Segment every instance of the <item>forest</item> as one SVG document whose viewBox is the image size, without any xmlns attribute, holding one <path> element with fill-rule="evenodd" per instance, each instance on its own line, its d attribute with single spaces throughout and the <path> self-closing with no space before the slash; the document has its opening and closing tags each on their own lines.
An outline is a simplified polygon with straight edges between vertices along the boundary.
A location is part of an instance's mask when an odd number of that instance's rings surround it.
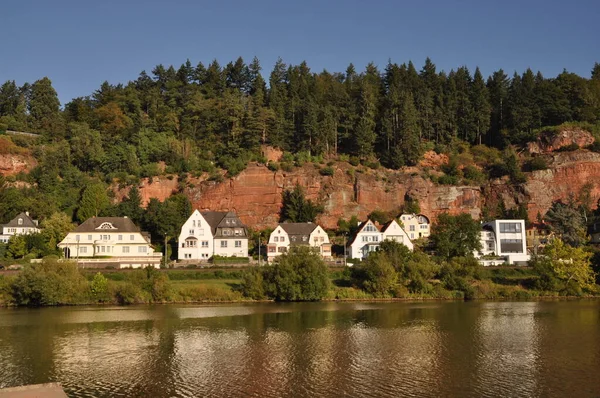
<svg viewBox="0 0 600 398">
<path fill-rule="evenodd" d="M 154 238 L 174 233 L 191 208 L 185 195 L 175 195 L 164 203 L 152 200 L 144 212 L 139 207 L 139 196 L 135 188 L 124 202 L 114 205 L 108 185 L 133 186 L 142 178 L 176 174 L 183 185 L 188 175 L 206 175 L 215 180 L 239 174 L 251 160 L 266 163 L 260 152 L 262 144 L 284 149 L 284 159 L 312 161 L 347 160 L 352 163 L 394 169 L 416 165 L 426 151 L 449 154 L 470 150 L 493 153 L 497 163 L 484 169 L 491 176 L 508 174 L 516 184 L 522 178 L 514 150 L 537 138 L 543 129 L 567 123 L 580 125 L 597 135 L 600 131 L 600 64 L 593 65 L 590 79 L 565 71 L 552 78 L 530 70 L 510 75 L 501 68 L 486 78 L 477 67 L 473 73 L 466 67 L 441 72 L 428 57 L 420 69 L 410 62 L 399 65 L 390 61 L 382 70 L 372 63 L 360 72 L 351 64 L 342 72 L 313 72 L 305 62 L 292 66 L 279 59 L 267 76 L 256 57 L 249 64 L 240 57 L 222 67 L 218 61 L 194 66 L 189 60 L 178 67 L 159 65 L 125 84 L 104 83 L 94 92 L 61 105 L 49 77 L 19 86 L 11 79 L 0 86 L 0 154 L 31 154 L 38 164 L 32 171 L 0 179 L 0 222 L 7 222 L 22 210 L 43 221 L 64 212 L 71 221 L 80 222 L 93 215 L 128 215 L 151 232 Z M 473 169 L 459 168 L 451 161 L 439 183 L 455 183 L 457 175 L 482 183 L 488 177 Z M 40 134 L 36 137 L 2 134 L 8 130 Z"/>
</svg>

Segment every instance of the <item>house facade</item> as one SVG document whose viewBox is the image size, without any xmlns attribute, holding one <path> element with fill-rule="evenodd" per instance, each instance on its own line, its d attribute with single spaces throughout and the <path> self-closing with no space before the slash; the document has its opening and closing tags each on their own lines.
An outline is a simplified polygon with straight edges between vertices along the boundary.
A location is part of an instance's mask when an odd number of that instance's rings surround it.
<svg viewBox="0 0 600 398">
<path fill-rule="evenodd" d="M 327 259 L 331 258 L 331 245 L 329 237 L 322 227 L 314 223 L 309 222 L 307 223 L 283 223 L 278 225 L 270 235 L 267 247 L 267 258 L 270 263 L 277 257 L 289 251 L 291 247 L 298 246 L 305 246 L 314 247 L 323 258 Z"/>
<path fill-rule="evenodd" d="M 159 267 L 162 257 L 161 253 L 156 253 L 150 243 L 150 234 L 141 231 L 128 217 L 92 217 L 80 225 L 67 235 L 58 245 L 64 252 L 66 258 L 76 259 L 83 266 L 105 266 L 110 265 L 119 268 L 127 267 L 138 268 L 150 265 Z"/>
<path fill-rule="evenodd" d="M 475 255 L 480 258 L 484 256 L 497 258 L 497 260 L 482 261 L 483 265 L 497 265 L 498 262 L 511 264 L 524 265 L 529 261 L 530 257 L 527 252 L 527 243 L 525 225 L 525 220 L 495 220 L 483 224 L 480 238 L 482 249 Z"/>
<path fill-rule="evenodd" d="M 412 240 L 422 238 L 426 238 L 430 236 L 430 222 L 429 218 L 422 214 L 402 214 L 399 218 L 403 225 L 404 229 L 410 238 Z"/>
<path fill-rule="evenodd" d="M 248 257 L 248 230 L 234 212 L 216 212 L 212 211 L 202 212 L 195 210 L 182 227 L 178 241 L 179 248 L 178 253 L 178 259 L 185 261 L 193 260 L 206 261 L 210 258 L 215 255 L 227 257 Z"/>
<path fill-rule="evenodd" d="M 0 226 L 0 243 L 8 243 L 10 237 L 16 235 L 38 233 L 41 231 L 38 226 L 38 220 L 34 220 L 29 216 L 29 212 L 23 212 L 19 214 L 8 223 Z"/>
<path fill-rule="evenodd" d="M 378 225 L 370 220 L 368 220 L 360 224 L 359 228 L 356 234 L 348 244 L 348 256 L 352 259 L 364 259 L 372 252 L 378 250 L 380 243 L 386 240 L 391 240 L 405 245 L 412 251 L 414 246 L 406 231 L 400 225 L 395 219 L 382 226 Z"/>
</svg>

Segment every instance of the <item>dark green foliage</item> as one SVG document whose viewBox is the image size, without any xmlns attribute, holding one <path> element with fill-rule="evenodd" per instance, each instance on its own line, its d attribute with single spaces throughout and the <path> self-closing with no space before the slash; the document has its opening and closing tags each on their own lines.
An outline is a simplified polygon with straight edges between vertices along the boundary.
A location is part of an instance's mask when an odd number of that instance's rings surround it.
<svg viewBox="0 0 600 398">
<path fill-rule="evenodd" d="M 319 170 L 319 173 L 324 176 L 333 176 L 335 171 L 333 168 L 333 167 L 328 166 Z"/>
<path fill-rule="evenodd" d="M 579 210 L 575 207 L 574 203 L 564 203 L 561 201 L 555 201 L 544 217 L 544 220 L 548 225 L 552 231 L 566 243 L 574 247 L 578 247 L 585 243 L 587 239 L 586 234 L 586 226 L 584 217 Z"/>
<path fill-rule="evenodd" d="M 320 256 L 310 248 L 302 246 L 294 249 L 278 258 L 275 264 L 260 268 L 247 270 L 243 276 L 242 293 L 247 297 L 256 299 L 269 298 L 278 301 L 317 301 L 322 299 L 327 295 L 330 285 L 327 267 Z"/>
<path fill-rule="evenodd" d="M 468 214 L 461 214 L 456 216 L 452 216 L 446 213 L 442 213 L 438 218 L 437 222 L 433 225 L 430 239 L 435 250 L 438 256 L 449 258 L 473 255 L 475 251 L 480 249 L 480 225 Z"/>
<path fill-rule="evenodd" d="M 546 161 L 543 157 L 539 156 L 537 156 L 528 161 L 526 165 L 526 168 L 530 171 L 544 170 L 548 168 L 547 162 Z"/>
<path fill-rule="evenodd" d="M 83 301 L 88 291 L 88 284 L 86 280 L 77 268 L 76 263 L 66 262 L 58 262 L 56 258 L 46 258 L 40 263 L 26 266 L 22 272 L 18 275 L 12 285 L 12 295 L 16 305 L 37 306 L 62 305 L 79 303 Z"/>
<path fill-rule="evenodd" d="M 315 222 L 316 217 L 324 211 L 323 207 L 317 204 L 315 204 L 310 200 L 305 199 L 304 191 L 300 185 L 296 185 L 293 190 L 287 190 L 283 192 L 282 197 L 283 206 L 281 210 L 280 219 L 281 223 L 286 221 L 298 223 L 305 222 Z"/>
<path fill-rule="evenodd" d="M 385 297 L 390 295 L 398 280 L 398 275 L 388 256 L 385 253 L 375 252 L 369 255 L 360 265 L 353 267 L 352 272 L 354 283 L 369 293 L 377 297 Z"/>
</svg>

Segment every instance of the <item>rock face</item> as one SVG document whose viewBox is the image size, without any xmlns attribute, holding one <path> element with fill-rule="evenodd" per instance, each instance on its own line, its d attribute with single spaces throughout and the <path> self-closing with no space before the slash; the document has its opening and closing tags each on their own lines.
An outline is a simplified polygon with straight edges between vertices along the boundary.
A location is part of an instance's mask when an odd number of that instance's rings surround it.
<svg viewBox="0 0 600 398">
<path fill-rule="evenodd" d="M 567 200 L 571 194 L 578 198 L 586 183 L 590 189 L 591 203 L 595 206 L 600 196 L 600 154 L 584 150 L 571 152 L 555 152 L 545 156 L 548 160 L 549 169 L 527 173 L 526 184 L 515 186 L 506 178 L 489 181 L 485 186 L 447 186 L 434 184 L 415 168 L 400 171 L 354 168 L 345 162 L 334 164 L 334 176 L 321 176 L 315 164 L 307 164 L 290 172 L 273 172 L 263 165 L 252 164 L 238 176 L 221 182 L 208 181 L 206 177 L 190 179 L 184 191 L 195 208 L 202 210 L 235 211 L 248 226 L 260 229 L 277 225 L 284 190 L 291 189 L 298 183 L 304 188 L 307 198 L 322 204 L 326 210 L 317 221 L 326 228 L 335 228 L 339 218 L 349 219 L 353 214 L 362 220 L 373 210 L 399 211 L 407 195 L 419 201 L 422 213 L 429 216 L 433 222 L 441 212 L 448 212 L 452 214 L 469 213 L 476 219 L 480 218 L 484 207 L 494 210 L 502 199 L 507 209 L 526 203 L 530 220 L 535 220 L 539 212 L 543 216 L 555 200 Z M 178 191 L 178 178 L 155 178 L 150 184 L 147 179 L 141 182 L 140 191 L 145 205 L 152 196 L 162 201 Z M 121 190 L 121 196 L 127 193 Z"/>
<path fill-rule="evenodd" d="M 561 148 L 575 144 L 581 148 L 592 144 L 595 140 L 593 136 L 588 132 L 580 128 L 565 128 L 558 132 L 548 132 L 541 135 L 537 141 L 528 143 L 527 148 L 529 153 L 546 153 L 555 151 Z"/>
<path fill-rule="evenodd" d="M 360 173 L 347 172 L 353 168 L 345 164 L 337 164 L 334 176 L 321 176 L 313 164 L 308 164 L 291 172 L 273 172 L 261 165 L 251 165 L 238 176 L 221 183 L 205 182 L 185 190 L 195 209 L 228 210 L 235 211 L 246 224 L 254 228 L 274 227 L 277 223 L 282 202 L 282 193 L 298 184 L 304 188 L 307 198 L 322 204 L 326 211 L 317 221 L 326 228 L 335 228 L 339 218 L 349 218 L 354 215 L 363 220 L 372 210 L 397 211 L 403 203 L 406 194 L 420 201 L 422 212 L 434 218 L 440 213 L 446 211 L 454 214 L 467 212 L 478 219 L 482 202 L 480 187 L 460 187 L 438 186 L 418 175 L 370 170 Z"/>
<path fill-rule="evenodd" d="M 37 165 L 37 163 L 33 157 L 26 155 L 3 154 L 5 155 L 0 155 L 0 175 L 4 176 L 15 175 L 21 172 L 27 173 Z"/>
<path fill-rule="evenodd" d="M 528 212 L 530 220 L 535 220 L 538 212 L 543 216 L 555 200 L 567 200 L 571 194 L 574 198 L 578 197 L 587 183 L 590 189 L 591 203 L 595 208 L 600 197 L 600 154 L 582 150 L 573 152 L 554 154 L 547 170 L 534 171 L 528 175 L 528 180 L 523 189 L 523 193 L 528 201 Z"/>
</svg>

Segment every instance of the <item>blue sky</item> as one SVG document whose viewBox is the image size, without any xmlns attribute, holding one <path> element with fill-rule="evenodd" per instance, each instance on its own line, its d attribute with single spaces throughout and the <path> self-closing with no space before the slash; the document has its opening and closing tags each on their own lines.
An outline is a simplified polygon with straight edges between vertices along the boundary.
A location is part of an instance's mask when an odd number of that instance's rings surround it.
<svg viewBox="0 0 600 398">
<path fill-rule="evenodd" d="M 565 69 L 588 78 L 593 65 L 600 60 L 600 1 L 585 0 L 568 2 L 532 0 L 494 2 L 465 0 L 431 0 L 426 2 L 382 0 L 342 1 L 331 0 L 277 1 L 133 1 L 60 1 L 3 0 L 0 6 L 2 33 L 0 65 L 0 82 L 16 80 L 19 85 L 49 76 L 63 104 L 75 97 L 89 95 L 106 80 L 114 84 L 136 79 L 142 70 L 150 71 L 158 64 L 179 66 L 189 58 L 194 65 L 216 59 L 223 65 L 241 55 L 248 62 L 257 55 L 267 77 L 277 58 L 293 64 L 306 60 L 312 71 L 343 71 L 351 61 L 360 71 L 371 60 L 383 70 L 388 59 L 398 63 L 413 61 L 419 70 L 428 55 L 441 71 L 467 65 L 472 71 L 478 65 L 485 76 L 502 67 L 509 75 L 516 71 L 522 73 L 528 66 L 550 78 Z"/>
</svg>

